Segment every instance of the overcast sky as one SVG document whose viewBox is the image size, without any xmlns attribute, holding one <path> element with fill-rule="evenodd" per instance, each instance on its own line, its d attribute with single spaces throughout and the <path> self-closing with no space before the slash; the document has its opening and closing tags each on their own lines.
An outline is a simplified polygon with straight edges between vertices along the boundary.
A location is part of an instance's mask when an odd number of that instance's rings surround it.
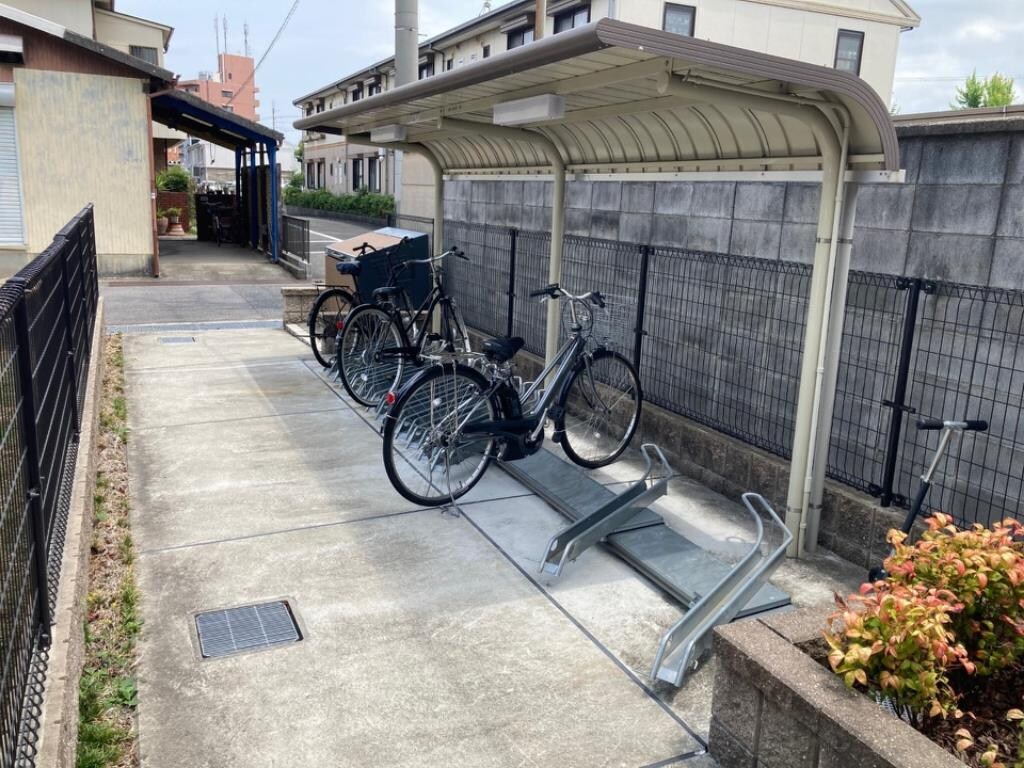
<svg viewBox="0 0 1024 768">
<path fill-rule="evenodd" d="M 1020 52 L 1024 21 L 1018 0 L 910 0 L 923 19 L 921 27 L 902 35 L 894 97 L 901 113 L 947 109 L 958 81 L 976 68 L 980 76 L 999 71 L 1018 79 L 1018 101 L 1024 98 L 1024 57 Z M 255 76 L 260 92 L 262 121 L 286 132 L 293 141 L 297 136 L 290 125 L 298 115 L 292 99 L 393 53 L 393 3 L 389 0 L 301 0 L 294 15 Z M 216 70 L 214 15 L 228 18 L 228 51 L 243 52 L 243 25 L 248 22 L 250 51 L 256 59 L 263 55 L 294 0 L 179 0 L 169 4 L 163 0 L 117 0 L 118 11 L 162 21 L 175 27 L 166 65 L 184 78 L 194 77 L 199 70 Z M 429 37 L 479 14 L 484 0 L 420 0 L 420 32 Z"/>
</svg>

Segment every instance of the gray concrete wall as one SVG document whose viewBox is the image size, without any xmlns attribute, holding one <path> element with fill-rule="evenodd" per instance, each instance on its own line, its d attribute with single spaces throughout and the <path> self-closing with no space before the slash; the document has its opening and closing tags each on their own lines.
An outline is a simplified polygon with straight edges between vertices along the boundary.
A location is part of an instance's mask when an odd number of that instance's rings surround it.
<svg viewBox="0 0 1024 768">
<path fill-rule="evenodd" d="M 922 136 L 905 132 L 901 139 L 902 164 L 908 173 L 906 185 L 866 185 L 859 195 L 853 269 L 1005 288 L 1024 288 L 1024 133 L 1006 131 L 968 135 Z M 771 182 L 606 182 L 570 181 L 567 190 L 566 234 L 810 263 L 812 259 L 819 200 L 818 184 Z M 550 228 L 551 183 L 536 181 L 452 181 L 446 185 L 446 216 L 454 220 L 546 231 Z"/>
</svg>

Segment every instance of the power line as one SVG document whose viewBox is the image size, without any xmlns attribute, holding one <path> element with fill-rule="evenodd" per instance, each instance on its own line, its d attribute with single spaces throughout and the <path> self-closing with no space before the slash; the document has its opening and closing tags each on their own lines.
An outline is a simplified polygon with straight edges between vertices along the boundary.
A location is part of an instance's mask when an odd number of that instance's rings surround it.
<svg viewBox="0 0 1024 768">
<path fill-rule="evenodd" d="M 225 106 L 230 105 L 238 94 L 242 92 L 247 85 L 251 82 L 254 77 L 256 72 L 263 63 L 282 34 L 288 24 L 299 4 L 300 0 L 295 0 L 268 46 L 248 77 L 225 104 Z"/>
<path fill-rule="evenodd" d="M 956 76 L 948 75 L 950 76 L 898 76 L 893 79 L 898 82 L 960 82 L 964 81 L 970 77 L 970 75 Z M 1024 75 L 1012 75 L 1011 78 L 1016 80 L 1019 79 L 1024 80 Z"/>
</svg>

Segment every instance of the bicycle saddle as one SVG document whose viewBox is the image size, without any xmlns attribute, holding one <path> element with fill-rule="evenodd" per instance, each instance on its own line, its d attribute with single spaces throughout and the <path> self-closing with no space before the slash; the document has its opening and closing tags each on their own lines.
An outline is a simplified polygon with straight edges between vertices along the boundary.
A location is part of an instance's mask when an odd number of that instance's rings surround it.
<svg viewBox="0 0 1024 768">
<path fill-rule="evenodd" d="M 373 292 L 373 298 L 378 301 L 382 301 L 397 295 L 401 292 L 401 288 L 397 286 L 385 286 L 377 288 Z"/>
<path fill-rule="evenodd" d="M 335 267 L 339 273 L 343 275 L 357 276 L 361 273 L 362 265 L 360 262 L 338 262 Z"/>
<path fill-rule="evenodd" d="M 489 361 L 500 363 L 510 360 L 523 346 L 525 342 L 521 337 L 500 337 L 489 339 L 482 344 L 482 350 Z"/>
</svg>

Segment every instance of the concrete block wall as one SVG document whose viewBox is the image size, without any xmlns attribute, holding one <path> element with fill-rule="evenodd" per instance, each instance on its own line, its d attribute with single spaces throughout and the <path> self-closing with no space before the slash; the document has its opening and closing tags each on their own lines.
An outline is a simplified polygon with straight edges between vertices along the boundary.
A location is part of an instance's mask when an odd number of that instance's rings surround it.
<svg viewBox="0 0 1024 768">
<path fill-rule="evenodd" d="M 1005 131 L 964 135 L 921 135 L 910 129 L 900 131 L 902 163 L 908 174 L 904 185 L 866 185 L 860 190 L 852 265 L 856 270 L 920 277 L 1002 288 L 1024 288 L 1024 131 Z M 808 263 L 812 261 L 819 202 L 819 186 L 813 183 L 757 182 L 611 182 L 569 181 L 567 187 L 566 234 Z M 551 182 L 537 181 L 456 181 L 446 184 L 446 215 L 449 219 L 543 231 L 550 230 Z"/>
</svg>

